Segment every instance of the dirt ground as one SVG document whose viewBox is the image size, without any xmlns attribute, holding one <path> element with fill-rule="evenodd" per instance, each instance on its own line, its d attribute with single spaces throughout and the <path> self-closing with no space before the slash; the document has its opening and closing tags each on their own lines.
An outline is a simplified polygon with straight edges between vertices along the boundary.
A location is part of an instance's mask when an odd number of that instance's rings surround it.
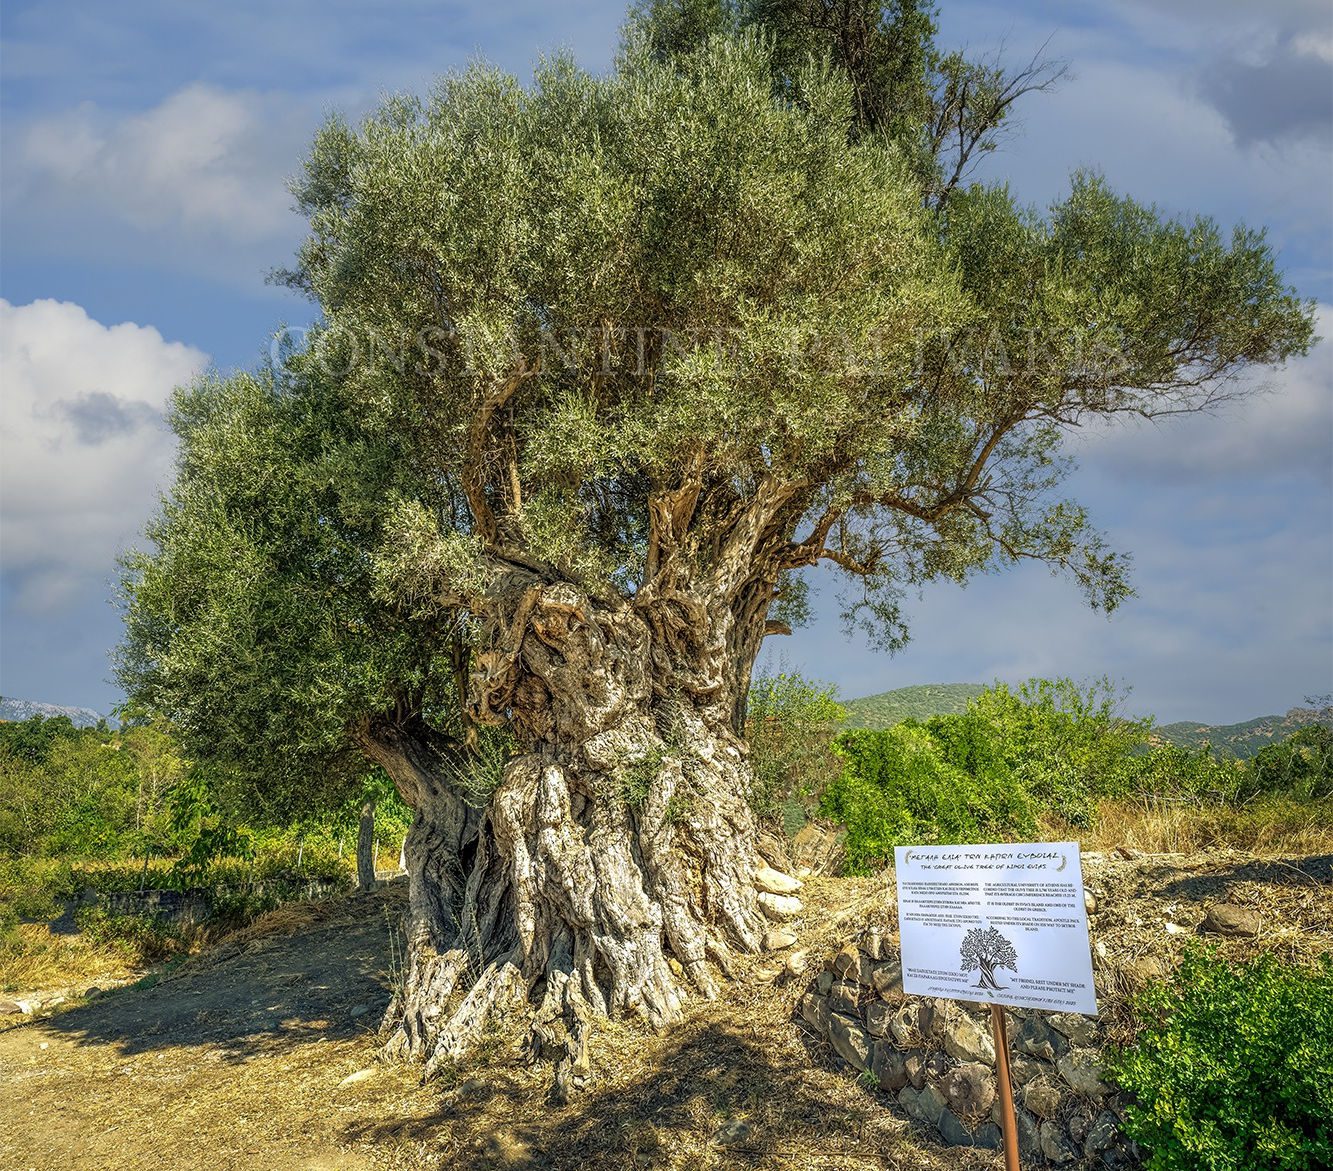
<svg viewBox="0 0 1333 1171">
<path fill-rule="evenodd" d="M 416 1171 L 427 1168 L 758 1169 L 999 1169 L 998 1154 L 945 1149 L 908 1121 L 890 1100 L 868 1089 L 790 1018 L 804 982 L 763 981 L 764 960 L 750 961 L 719 1002 L 695 1004 L 685 1022 L 665 1034 L 609 1025 L 596 1040 L 594 1083 L 565 1108 L 545 1104 L 546 1073 L 522 1064 L 517 1030 L 500 1026 L 468 1064 L 423 1087 L 414 1068 L 379 1065 L 375 1031 L 391 994 L 402 887 L 396 885 L 373 896 L 282 909 L 249 930 L 161 975 L 0 1033 L 0 1167 L 37 1171 L 262 1167 L 269 1171 Z M 1214 855 L 1087 858 L 1084 875 L 1099 904 L 1091 927 L 1107 1004 L 1125 993 L 1145 955 L 1167 964 L 1192 937 L 1210 901 L 1231 901 L 1259 909 L 1265 925 L 1259 939 L 1226 941 L 1223 947 L 1240 956 L 1264 947 L 1294 959 L 1333 949 L 1333 856 L 1263 859 L 1220 852 Z M 811 879 L 799 944 L 809 949 L 814 971 L 830 951 L 868 923 L 892 924 L 891 879 Z"/>
</svg>

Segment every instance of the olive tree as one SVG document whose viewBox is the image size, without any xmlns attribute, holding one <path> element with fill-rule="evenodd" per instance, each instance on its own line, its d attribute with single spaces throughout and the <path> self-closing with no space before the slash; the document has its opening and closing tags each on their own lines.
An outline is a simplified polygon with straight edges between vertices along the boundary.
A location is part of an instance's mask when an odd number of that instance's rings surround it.
<svg viewBox="0 0 1333 1171">
<path fill-rule="evenodd" d="M 704 4 L 683 33 L 656 8 L 632 22 L 615 71 L 598 78 L 559 58 L 542 64 L 530 86 L 483 66 L 445 78 L 427 98 L 394 98 L 357 128 L 334 118 L 318 134 L 295 190 L 311 231 L 288 278 L 319 303 L 320 326 L 270 372 L 203 384 L 180 396 L 181 474 L 152 532 L 157 550 L 130 568 L 125 682 L 202 741 L 242 754 L 263 750 L 292 787 L 316 760 L 358 751 L 382 765 L 412 809 L 408 974 L 389 1016 L 390 1051 L 424 1058 L 427 1074 L 465 1051 L 496 1006 L 530 1012 L 532 1054 L 553 1058 L 559 1095 L 587 1077 L 589 1031 L 607 1013 L 673 1022 L 690 992 L 710 997 L 738 954 L 760 949 L 768 921 L 794 913 L 793 882 L 758 857 L 744 726 L 746 686 L 763 638 L 782 631 L 803 570 L 827 561 L 848 577 L 847 618 L 886 648 L 904 640 L 903 591 L 1035 558 L 1071 575 L 1093 604 L 1110 610 L 1127 592 L 1124 558 L 1106 547 L 1079 505 L 1058 498 L 1063 433 L 1090 417 L 1196 410 L 1216 402 L 1245 364 L 1278 362 L 1309 345 L 1311 312 L 1282 285 L 1260 235 L 1165 219 L 1086 175 L 1047 213 L 1019 208 L 1003 188 L 948 185 L 958 162 L 931 129 L 947 101 L 993 132 L 1008 107 L 978 112 L 945 83 L 934 51 L 900 52 L 888 77 L 859 75 L 833 52 L 797 52 L 752 14 Z M 907 86 L 911 103 L 866 103 L 867 84 Z M 917 7 L 898 5 L 875 28 L 883 39 Z"/>
</svg>

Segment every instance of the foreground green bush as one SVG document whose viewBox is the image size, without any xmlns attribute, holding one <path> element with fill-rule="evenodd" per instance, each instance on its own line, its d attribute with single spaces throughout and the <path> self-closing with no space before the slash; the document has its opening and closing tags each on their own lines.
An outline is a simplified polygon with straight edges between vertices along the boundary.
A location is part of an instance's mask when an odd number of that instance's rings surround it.
<svg viewBox="0 0 1333 1171">
<path fill-rule="evenodd" d="M 973 775 L 950 759 L 950 749 L 940 743 L 927 728 L 909 720 L 884 731 L 849 731 L 838 738 L 836 747 L 844 762 L 842 774 L 827 787 L 819 811 L 847 826 L 847 866 L 850 873 L 865 873 L 886 865 L 894 846 L 916 842 L 954 842 L 1029 835 L 1036 831 L 1032 804 L 1009 771 L 1001 767 L 986 768 Z"/>
<path fill-rule="evenodd" d="M 1333 957 L 1325 956 L 1314 970 L 1284 966 L 1267 954 L 1250 963 L 1234 964 L 1206 951 L 1188 951 L 1173 981 L 1151 989 L 1138 1003 L 1144 1026 L 1132 1047 L 1110 1056 L 1106 1072 L 1135 1098 L 1124 1129 L 1151 1152 L 1148 1171 L 1308 1171 L 1333 1166 Z"/>
</svg>

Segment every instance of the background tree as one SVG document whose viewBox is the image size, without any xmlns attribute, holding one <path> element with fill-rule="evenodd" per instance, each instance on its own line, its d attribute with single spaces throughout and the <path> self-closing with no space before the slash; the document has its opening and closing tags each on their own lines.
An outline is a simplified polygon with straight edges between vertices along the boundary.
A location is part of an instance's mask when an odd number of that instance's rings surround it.
<svg viewBox="0 0 1333 1171">
<path fill-rule="evenodd" d="M 266 376 L 206 382 L 180 398 L 181 478 L 152 533 L 158 551 L 131 567 L 124 681 L 200 739 L 243 755 L 270 751 L 298 796 L 317 756 L 359 749 L 381 763 L 416 814 L 407 850 L 412 893 L 411 957 L 391 1050 L 425 1056 L 428 1074 L 467 1047 L 496 1003 L 531 1003 L 532 1051 L 556 1058 L 558 1094 L 585 1076 L 591 1022 L 606 1012 L 673 1021 L 687 986 L 709 996 L 733 953 L 758 948 L 764 925 L 742 724 L 750 669 L 795 573 L 828 560 L 853 581 L 847 618 L 890 648 L 904 640 L 903 590 L 1032 558 L 1068 572 L 1107 610 L 1127 593 L 1124 569 L 1075 504 L 1054 499 L 1062 430 L 1097 415 L 1195 410 L 1217 401 L 1234 370 L 1304 350 L 1311 311 L 1282 286 L 1260 236 L 1241 230 L 1227 240 L 1208 221 L 1170 222 L 1086 176 L 1046 215 L 1016 207 L 1004 189 L 945 190 L 954 170 L 929 127 L 933 103 L 867 102 L 860 87 L 934 94 L 936 55 L 903 50 L 890 74 L 869 81 L 834 58 L 793 57 L 764 29 L 742 28 L 664 49 L 653 15 L 631 26 L 615 73 L 597 79 L 562 58 L 543 64 L 530 88 L 482 66 L 446 79 L 428 100 L 394 99 L 356 130 L 335 119 L 317 136 L 296 194 L 312 228 L 289 280 L 318 300 L 324 319 L 307 347 Z M 476 751 L 478 726 L 504 729 L 518 749 L 508 760 Z"/>
</svg>

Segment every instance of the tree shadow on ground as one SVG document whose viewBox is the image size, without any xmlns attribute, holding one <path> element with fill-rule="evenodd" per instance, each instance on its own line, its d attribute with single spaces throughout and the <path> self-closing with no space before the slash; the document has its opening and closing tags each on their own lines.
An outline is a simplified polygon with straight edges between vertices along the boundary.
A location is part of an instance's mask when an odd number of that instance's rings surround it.
<svg viewBox="0 0 1333 1171">
<path fill-rule="evenodd" d="M 1227 866 L 1210 866 L 1206 873 L 1180 875 L 1174 870 L 1163 868 L 1145 871 L 1143 878 L 1164 880 L 1159 888 L 1161 896 L 1200 900 L 1224 896 L 1232 886 L 1243 883 L 1260 883 L 1269 887 L 1305 887 L 1324 888 L 1333 886 L 1333 853 L 1285 858 L 1252 858 Z"/>
<path fill-rule="evenodd" d="M 598 1080 L 563 1107 L 542 1107 L 540 1084 L 499 1067 L 443 1091 L 430 1111 L 394 1121 L 359 1121 L 345 1131 L 345 1142 L 419 1145 L 464 1158 L 469 1168 L 569 1171 L 622 1171 L 627 1168 L 877 1168 L 923 1169 L 992 1166 L 989 1153 L 933 1150 L 888 1101 L 859 1084 L 845 1066 L 838 1070 L 817 1043 L 806 1045 L 789 1025 L 780 1039 L 770 1029 L 746 1021 L 686 1021 L 659 1043 L 648 1061 L 634 1061 L 635 1072 L 617 1077 L 613 1054 L 600 1057 Z"/>
<path fill-rule="evenodd" d="M 101 994 L 84 1005 L 36 1022 L 32 1027 L 83 1045 L 106 1045 L 125 1056 L 174 1047 L 202 1049 L 210 1059 L 236 1063 L 281 1053 L 321 1037 L 331 1040 L 349 1039 L 377 1028 L 391 997 L 384 968 L 390 957 L 389 933 L 397 928 L 400 892 L 387 891 L 367 898 L 314 905 L 303 922 L 295 922 L 298 911 L 289 911 L 293 930 L 236 938 L 131 985 Z"/>
</svg>

